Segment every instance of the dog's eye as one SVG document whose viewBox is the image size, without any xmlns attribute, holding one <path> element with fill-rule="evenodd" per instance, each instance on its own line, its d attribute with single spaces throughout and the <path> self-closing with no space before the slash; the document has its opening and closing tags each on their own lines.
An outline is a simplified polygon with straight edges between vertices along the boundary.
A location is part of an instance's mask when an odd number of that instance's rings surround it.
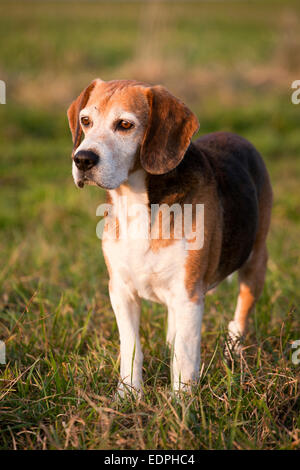
<svg viewBox="0 0 300 470">
<path fill-rule="evenodd" d="M 81 124 L 84 126 L 89 126 L 91 122 L 89 117 L 85 116 L 81 117 Z"/>
<path fill-rule="evenodd" d="M 117 129 L 122 130 L 128 130 L 132 128 L 133 127 L 133 123 L 130 122 L 126 120 L 120 120 L 117 124 Z"/>
</svg>

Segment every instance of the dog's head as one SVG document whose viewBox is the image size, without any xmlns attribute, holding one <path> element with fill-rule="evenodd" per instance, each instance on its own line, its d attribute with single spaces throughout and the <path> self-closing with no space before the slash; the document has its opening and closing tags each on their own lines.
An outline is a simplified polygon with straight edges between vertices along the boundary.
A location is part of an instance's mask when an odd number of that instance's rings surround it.
<svg viewBox="0 0 300 470">
<path fill-rule="evenodd" d="M 105 82 L 97 78 L 88 86 L 70 106 L 68 110 L 68 117 L 74 145 L 72 155 L 72 171 L 75 183 L 79 187 L 83 187 L 85 183 L 97 185 L 107 189 L 114 189 L 127 180 L 129 173 L 140 164 L 148 173 L 157 174 L 167 173 L 176 167 L 182 159 L 190 143 L 192 137 L 199 127 L 197 118 L 185 105 L 161 86 L 149 86 L 141 82 L 123 80 Z"/>
</svg>

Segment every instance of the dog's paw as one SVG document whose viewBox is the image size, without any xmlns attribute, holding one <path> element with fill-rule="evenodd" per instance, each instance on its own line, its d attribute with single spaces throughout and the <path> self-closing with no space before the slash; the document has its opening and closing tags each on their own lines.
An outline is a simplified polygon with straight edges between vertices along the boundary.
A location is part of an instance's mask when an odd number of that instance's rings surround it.
<svg viewBox="0 0 300 470">
<path fill-rule="evenodd" d="M 235 321 L 231 321 L 228 326 L 228 335 L 226 343 L 224 349 L 224 355 L 226 360 L 230 362 L 234 360 L 237 357 L 239 357 L 242 351 L 243 337 L 243 335 L 239 328 L 239 327 Z"/>
<path fill-rule="evenodd" d="M 185 383 L 177 381 L 173 383 L 172 388 L 172 397 L 176 399 L 176 400 L 180 400 L 187 397 L 193 396 L 196 390 L 198 389 L 199 385 L 199 380 L 195 379 Z"/>
<path fill-rule="evenodd" d="M 119 382 L 117 388 L 115 395 L 115 400 L 120 400 L 128 398 L 132 398 L 136 400 L 140 399 L 143 397 L 143 393 L 142 384 L 133 384 L 135 385 L 128 384 L 124 382 Z"/>
</svg>

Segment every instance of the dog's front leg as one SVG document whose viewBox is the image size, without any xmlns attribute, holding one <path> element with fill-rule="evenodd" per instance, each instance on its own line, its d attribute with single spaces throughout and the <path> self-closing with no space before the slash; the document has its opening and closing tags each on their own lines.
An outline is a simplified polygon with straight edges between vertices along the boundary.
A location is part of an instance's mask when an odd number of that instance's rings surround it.
<svg viewBox="0 0 300 470">
<path fill-rule="evenodd" d="M 120 336 L 120 351 L 121 355 L 120 372 L 120 381 L 118 387 L 118 395 L 123 396 L 125 392 L 130 391 L 141 394 L 142 388 L 142 367 L 143 355 L 141 349 L 139 334 L 140 314 L 140 300 L 136 294 L 124 283 L 111 280 L 109 286 L 109 291 L 111 302 L 116 318 Z"/>
<path fill-rule="evenodd" d="M 188 388 L 199 379 L 200 359 L 201 335 L 201 327 L 203 312 L 203 299 L 193 302 L 188 300 L 174 299 L 172 303 L 175 315 L 175 333 L 173 353 L 173 364 L 172 369 L 173 377 L 173 387 L 174 391 L 184 390 Z"/>
</svg>

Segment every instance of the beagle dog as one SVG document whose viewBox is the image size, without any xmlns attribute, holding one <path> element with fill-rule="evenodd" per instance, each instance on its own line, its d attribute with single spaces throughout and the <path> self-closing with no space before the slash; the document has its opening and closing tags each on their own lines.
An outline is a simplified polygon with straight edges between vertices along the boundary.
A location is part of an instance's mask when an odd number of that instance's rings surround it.
<svg viewBox="0 0 300 470">
<path fill-rule="evenodd" d="M 125 80 L 104 81 L 96 78 L 68 108 L 68 117 L 73 139 L 72 171 L 75 184 L 80 188 L 87 184 L 93 184 L 106 189 L 110 210 L 106 214 L 102 245 L 109 276 L 109 293 L 120 335 L 120 379 L 118 390 L 121 395 L 130 390 L 141 393 L 143 388 L 142 375 L 143 357 L 139 335 L 140 313 L 140 298 L 166 304 L 168 311 L 167 341 L 172 347 L 172 387 L 176 391 L 189 387 L 199 378 L 201 326 L 205 294 L 233 272 L 238 271 L 239 291 L 234 318 L 229 324 L 229 342 L 232 351 L 238 352 L 245 332 L 248 317 L 262 291 L 267 263 L 266 237 L 269 229 L 272 201 L 272 191 L 269 177 L 261 156 L 251 143 L 239 136 L 228 132 L 214 132 L 191 142 L 192 137 L 199 127 L 197 118 L 189 108 L 161 86 L 150 86 L 141 82 Z M 150 208 L 154 207 L 192 206 L 192 221 L 189 231 L 195 228 L 195 206 L 204 205 L 204 215 L 198 228 L 203 234 L 203 243 L 197 247 L 192 246 L 188 233 L 178 237 L 174 235 L 174 225 L 178 216 L 176 211 L 172 212 L 169 223 L 171 228 L 169 237 L 162 236 L 161 212 L 157 211 L 153 218 Z M 143 207 L 153 226 L 160 224 L 156 237 L 137 237 L 127 230 L 127 236 L 119 236 L 124 226 L 130 227 L 137 221 L 128 211 L 136 205 Z M 128 214 L 116 215 L 117 204 L 126 197 Z M 115 219 L 116 237 L 109 236 L 111 230 L 106 227 Z"/>
</svg>

